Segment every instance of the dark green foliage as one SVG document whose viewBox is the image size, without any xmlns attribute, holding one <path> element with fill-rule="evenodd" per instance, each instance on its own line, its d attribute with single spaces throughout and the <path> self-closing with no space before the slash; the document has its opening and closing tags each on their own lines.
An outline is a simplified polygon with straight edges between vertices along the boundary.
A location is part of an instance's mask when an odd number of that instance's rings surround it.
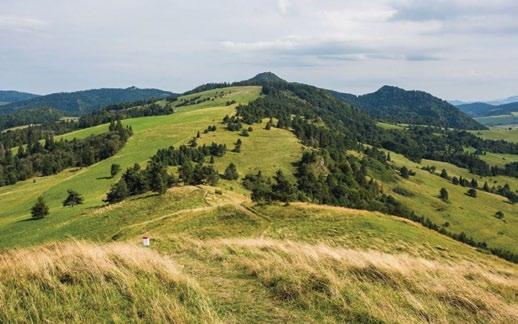
<svg viewBox="0 0 518 324">
<path fill-rule="evenodd" d="M 48 215 L 49 213 L 49 208 L 46 204 L 42 196 L 39 196 L 35 204 L 32 208 L 31 210 L 31 214 L 33 219 L 41 219 Z"/>
<path fill-rule="evenodd" d="M 392 189 L 394 192 L 399 194 L 403 196 L 411 197 L 415 195 L 410 191 L 402 187 L 396 187 Z"/>
<path fill-rule="evenodd" d="M 477 187 L 478 189 L 478 183 L 476 179 L 472 178 L 472 179 L 470 183 L 471 187 L 476 189 Z"/>
<path fill-rule="evenodd" d="M 449 180 L 450 178 L 446 170 L 447 169 L 442 169 L 440 176 L 445 179 Z"/>
<path fill-rule="evenodd" d="M 248 130 L 244 129 L 240 132 L 240 136 L 248 137 L 249 135 L 249 134 Z"/>
<path fill-rule="evenodd" d="M 16 91 L 6 90 L 0 90 L 0 102 L 5 103 L 9 103 L 26 100 L 38 97 L 38 95 L 34 94 Z"/>
<path fill-rule="evenodd" d="M 51 108 L 40 108 L 38 109 L 25 109 L 4 115 L 0 114 L 0 130 L 2 130 L 14 127 L 27 125 L 40 124 L 50 124 L 56 122 L 60 120 L 60 118 L 64 117 L 64 113 L 58 110 Z"/>
<path fill-rule="evenodd" d="M 448 189 L 442 188 L 441 188 L 439 192 L 439 198 L 444 201 L 447 202 L 449 199 L 449 194 L 447 190 Z"/>
<path fill-rule="evenodd" d="M 136 195 L 141 194 L 145 192 L 149 189 L 149 185 L 148 180 L 146 176 L 142 171 L 140 165 L 136 162 L 132 168 L 128 168 L 124 174 L 123 173 L 122 179 L 126 183 L 129 195 Z"/>
<path fill-rule="evenodd" d="M 173 177 L 167 173 L 166 167 L 162 163 L 155 161 L 157 160 L 152 160 L 149 164 L 146 169 L 147 182 L 150 190 L 161 194 L 165 193 L 169 187 L 170 188 L 173 185 L 175 181 Z"/>
<path fill-rule="evenodd" d="M 470 188 L 467 192 L 466 194 L 471 197 L 476 198 L 477 196 L 477 190 L 473 188 Z"/>
<path fill-rule="evenodd" d="M 121 168 L 119 164 L 112 164 L 110 169 L 110 173 L 111 177 L 113 177 L 117 174 L 119 173 Z"/>
<path fill-rule="evenodd" d="M 70 189 L 67 191 L 68 195 L 64 201 L 63 202 L 63 206 L 69 206 L 74 207 L 72 206 L 78 205 L 83 203 L 83 198 L 81 194 L 73 190 Z"/>
<path fill-rule="evenodd" d="M 495 214 L 495 216 L 496 218 L 501 220 L 504 219 L 504 213 L 501 211 L 497 211 Z"/>
<path fill-rule="evenodd" d="M 230 163 L 227 167 L 224 172 L 223 178 L 229 180 L 235 180 L 239 178 L 239 175 L 236 167 L 234 163 Z"/>
<path fill-rule="evenodd" d="M 132 87 L 125 89 L 98 89 L 66 93 L 56 93 L 16 102 L 2 106 L 1 112 L 8 113 L 27 108 L 37 108 L 48 107 L 57 109 L 67 114 L 76 116 L 100 109 L 107 106 L 127 102 L 134 102 L 143 100 L 158 99 L 168 97 L 173 95 L 172 93 L 155 89 L 140 89 Z"/>
<path fill-rule="evenodd" d="M 41 175 L 45 176 L 58 173 L 66 168 L 87 166 L 112 156 L 121 149 L 133 132 L 130 128 L 124 128 L 119 120 L 118 122 L 110 125 L 109 132 L 103 134 L 90 136 L 80 140 L 76 139 L 69 141 L 54 141 L 53 135 L 47 135 L 44 140 L 43 144 L 37 139 L 30 137 L 26 148 L 19 151 L 17 155 L 13 155 L 10 150 L 2 149 L 3 145 L 0 142 L 0 185 L 8 185 L 36 176 Z"/>
<path fill-rule="evenodd" d="M 457 185 L 459 185 L 459 179 L 456 177 L 452 177 L 452 184 Z"/>
<path fill-rule="evenodd" d="M 402 178 L 408 179 L 410 176 L 409 170 L 404 165 L 400 170 L 400 174 Z"/>
<path fill-rule="evenodd" d="M 111 204 L 112 203 L 116 203 L 122 201 L 129 196 L 129 193 L 127 185 L 124 179 L 122 179 L 112 186 L 110 190 L 107 194 L 105 201 Z"/>
<path fill-rule="evenodd" d="M 356 97 L 357 96 L 332 92 L 336 97 L 360 108 L 375 117 L 385 121 L 392 122 L 422 125 L 431 125 L 443 127 L 465 129 L 482 129 L 486 128 L 449 103 L 422 91 L 407 91 L 396 87 L 388 86 L 384 86 L 376 92 Z"/>
</svg>

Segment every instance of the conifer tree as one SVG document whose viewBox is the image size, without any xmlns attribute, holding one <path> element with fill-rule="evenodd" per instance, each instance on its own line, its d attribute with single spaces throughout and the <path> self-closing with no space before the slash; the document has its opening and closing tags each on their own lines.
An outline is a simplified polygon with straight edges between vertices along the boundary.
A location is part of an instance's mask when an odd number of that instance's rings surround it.
<svg viewBox="0 0 518 324">
<path fill-rule="evenodd" d="M 82 195 L 77 192 L 73 190 L 69 189 L 67 198 L 63 201 L 63 206 L 69 206 L 74 207 L 72 206 L 78 205 L 83 203 L 83 199 Z"/>
<path fill-rule="evenodd" d="M 227 167 L 224 172 L 223 178 L 229 180 L 235 180 L 239 178 L 239 173 L 238 175 L 237 169 L 234 163 L 230 163 Z"/>
<path fill-rule="evenodd" d="M 49 209 L 44 200 L 42 196 L 39 196 L 35 204 L 32 208 L 31 210 L 31 214 L 33 219 L 41 219 L 48 215 L 49 213 Z"/>
</svg>

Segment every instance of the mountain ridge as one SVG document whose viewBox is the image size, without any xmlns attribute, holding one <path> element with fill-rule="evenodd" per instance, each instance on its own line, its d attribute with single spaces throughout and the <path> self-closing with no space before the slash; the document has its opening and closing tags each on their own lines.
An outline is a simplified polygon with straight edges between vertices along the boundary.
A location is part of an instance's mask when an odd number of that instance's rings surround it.
<svg viewBox="0 0 518 324">
<path fill-rule="evenodd" d="M 83 90 L 71 92 L 59 92 L 11 103 L 0 107 L 0 114 L 8 114 L 22 109 L 41 108 L 54 108 L 70 115 L 79 115 L 96 110 L 109 105 L 146 100 L 163 98 L 173 96 L 174 93 L 167 91 L 152 88 L 144 89 L 133 87 L 127 88 L 104 88 Z"/>
<path fill-rule="evenodd" d="M 349 103 L 365 111 L 371 115 L 383 121 L 414 124 L 425 124 L 437 126 L 465 129 L 484 129 L 484 127 L 460 110 L 446 101 L 423 91 L 417 90 L 407 90 L 394 86 L 385 85 L 374 92 L 362 95 L 356 95 L 334 91 L 331 91 L 332 95 L 341 100 Z"/>
</svg>

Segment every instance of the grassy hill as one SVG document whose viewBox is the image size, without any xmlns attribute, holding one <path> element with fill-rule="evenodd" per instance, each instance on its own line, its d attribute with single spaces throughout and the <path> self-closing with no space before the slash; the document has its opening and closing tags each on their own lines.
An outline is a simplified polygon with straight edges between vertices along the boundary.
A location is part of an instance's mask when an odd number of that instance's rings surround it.
<svg viewBox="0 0 518 324">
<path fill-rule="evenodd" d="M 109 206 L 102 201 L 109 188 L 120 176 L 110 177 L 110 165 L 116 163 L 127 169 L 136 162 L 143 164 L 159 149 L 188 143 L 200 131 L 199 144 L 227 144 L 229 151 L 215 160 L 214 166 L 221 173 L 230 162 L 235 163 L 240 176 L 258 171 L 271 176 L 279 168 L 292 176 L 305 148 L 290 130 L 273 127 L 266 131 L 267 119 L 255 124 L 247 137 L 227 130 L 221 122 L 224 116 L 234 114 L 237 106 L 261 97 L 261 88 L 256 85 L 215 89 L 180 97 L 174 114 L 127 119 L 123 123 L 132 127 L 134 134 L 116 155 L 89 167 L 66 170 L 56 175 L 31 179 L 0 188 L 0 213 L 0 310 L 0 321 L 97 322 L 356 322 L 371 323 L 394 322 L 517 322 L 518 266 L 459 242 L 405 219 L 377 212 L 303 203 L 261 205 L 253 203 L 239 181 L 220 180 L 218 188 L 207 186 L 174 187 L 162 195 L 146 193 Z M 395 195 L 404 203 L 440 224 L 448 221 L 450 231 L 465 231 L 492 246 L 505 247 L 516 251 L 518 213 L 501 196 L 480 192 L 476 199 L 464 195 L 465 188 L 451 185 L 447 181 L 419 167 L 433 164 L 447 169 L 450 175 L 472 176 L 468 171 L 446 163 L 425 160 L 419 165 L 391 152 L 394 167 L 407 166 L 417 173 L 407 181 L 375 166 L 369 166 L 369 174 L 383 185 L 383 190 L 390 192 L 401 186 L 414 196 Z M 50 215 L 42 220 L 30 220 L 30 207 L 41 194 L 50 206 Z M 100 125 L 59 136 L 64 139 L 82 138 L 107 131 L 108 125 Z M 74 207 L 62 207 L 68 188 L 84 194 L 85 204 Z M 444 203 L 436 197 L 441 186 L 450 190 L 450 203 Z M 481 180 L 508 182 L 518 189 L 518 180 L 507 177 L 493 177 Z M 139 246 L 143 234 L 152 237 L 151 250 Z M 238 139 L 242 141 L 241 153 L 229 152 Z M 505 222 L 493 217 L 497 209 L 505 212 Z M 216 125 L 216 132 L 202 132 L 210 125 Z M 481 136 L 498 136 L 483 131 Z"/>
</svg>

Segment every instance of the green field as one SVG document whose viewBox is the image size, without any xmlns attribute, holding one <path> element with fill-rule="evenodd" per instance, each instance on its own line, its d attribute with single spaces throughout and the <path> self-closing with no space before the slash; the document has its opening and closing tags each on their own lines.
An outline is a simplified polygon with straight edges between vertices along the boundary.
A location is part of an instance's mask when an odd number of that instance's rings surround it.
<svg viewBox="0 0 518 324">
<path fill-rule="evenodd" d="M 475 120 L 484 125 L 489 126 L 501 126 L 508 125 L 512 127 L 518 123 L 518 116 L 515 114 L 512 114 L 508 115 L 502 115 L 496 116 L 480 117 L 474 118 Z"/>
<path fill-rule="evenodd" d="M 480 137 L 485 139 L 498 140 L 505 140 L 505 141 L 518 143 L 518 127 L 511 127 L 511 129 L 507 128 L 495 128 L 497 127 L 489 129 L 491 130 L 472 131 L 472 133 Z"/>
<path fill-rule="evenodd" d="M 214 166 L 221 173 L 230 162 L 236 163 L 240 176 L 260 170 L 268 176 L 281 169 L 291 176 L 304 148 L 291 131 L 275 128 L 264 130 L 265 122 L 254 125 L 248 138 L 227 130 L 221 122 L 223 116 L 233 114 L 237 104 L 244 104 L 260 96 L 260 87 L 235 87 L 213 90 L 181 98 L 176 104 L 199 96 L 200 103 L 178 107 L 172 115 L 135 118 L 122 121 L 133 128 L 134 134 L 115 156 L 85 168 L 66 170 L 56 175 L 36 178 L 0 188 L 0 322 L 113 322 L 246 323 L 265 322 L 337 323 L 350 322 L 362 323 L 483 322 L 510 323 L 518 321 L 517 306 L 518 266 L 401 218 L 376 212 L 304 203 L 256 205 L 239 181 L 220 180 L 217 188 L 206 186 L 174 187 L 162 195 L 147 193 L 110 206 L 102 201 L 109 188 L 120 176 L 110 179 L 110 165 L 115 162 L 126 168 L 137 162 L 143 164 L 160 148 L 185 144 L 200 132 L 198 144 L 223 143 L 229 148 L 225 156 L 216 158 Z M 468 171 L 446 163 L 426 160 L 418 164 L 391 152 L 394 167 L 407 166 L 417 174 L 407 180 L 384 172 L 374 172 L 384 191 L 392 194 L 410 208 L 440 224 L 449 223 L 448 230 L 465 233 L 492 246 L 518 252 L 518 210 L 503 197 L 479 191 L 477 199 L 465 195 L 466 189 L 419 168 L 431 165 L 447 169 L 450 176 L 474 177 Z M 42 220 L 30 220 L 30 209 L 38 195 L 43 195 L 50 207 L 50 214 Z M 85 204 L 74 207 L 61 207 L 67 188 L 84 194 Z M 108 125 L 101 125 L 59 136 L 64 139 L 81 138 L 106 132 Z M 518 188 L 518 179 L 503 177 L 478 178 L 481 186 L 484 181 Z M 441 186 L 450 190 L 450 203 L 443 203 L 437 196 Z M 140 247 L 143 235 L 151 237 L 151 250 Z M 238 138 L 242 140 L 241 153 L 230 152 Z M 392 192 L 395 187 L 405 188 L 411 197 Z M 203 134 L 208 125 L 216 125 L 217 131 Z M 493 216 L 500 209 L 506 218 L 500 221 Z"/>
<path fill-rule="evenodd" d="M 475 177 L 481 187 L 486 180 L 489 185 L 503 185 L 507 183 L 513 188 L 518 188 L 518 179 L 500 176 L 494 177 L 482 177 L 471 174 L 465 169 L 460 168 L 448 163 L 429 160 L 423 160 L 420 164 L 410 161 L 401 155 L 391 152 L 391 156 L 394 166 L 398 168 L 405 166 L 417 174 L 407 179 L 399 177 L 397 181 L 388 181 L 383 184 L 402 202 L 420 215 L 428 217 L 435 223 L 440 225 L 449 222 L 448 230 L 458 233 L 463 232 L 467 233 L 478 241 L 484 241 L 490 246 L 509 249 L 518 253 L 518 209 L 507 201 L 504 197 L 479 190 L 476 198 L 469 197 L 466 193 L 468 188 L 452 184 L 451 182 L 438 176 L 442 169 L 446 169 L 450 177 L 455 176 L 461 176 L 470 180 Z M 446 188 L 449 193 L 449 202 L 444 202 L 438 198 L 440 188 Z M 403 188 L 411 193 L 408 195 L 398 194 L 392 190 L 397 187 Z M 425 166 L 436 166 L 436 175 L 424 170 L 420 169 Z M 505 222 L 494 217 L 497 211 L 502 211 L 505 215 Z"/>
</svg>

